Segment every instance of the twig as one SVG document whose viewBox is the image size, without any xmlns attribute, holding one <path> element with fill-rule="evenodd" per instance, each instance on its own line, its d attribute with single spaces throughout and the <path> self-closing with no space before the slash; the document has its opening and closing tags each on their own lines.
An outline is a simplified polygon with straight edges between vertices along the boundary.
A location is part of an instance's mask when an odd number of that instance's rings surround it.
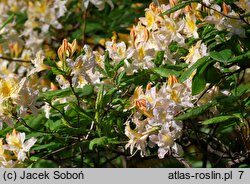
<svg viewBox="0 0 250 184">
<path fill-rule="evenodd" d="M 226 167 L 230 167 L 229 168 L 237 164 L 239 164 L 243 162 L 247 159 L 249 155 L 249 151 L 247 152 L 242 156 L 236 159 L 228 161 L 226 165 Z"/>
<path fill-rule="evenodd" d="M 102 167 L 109 163 L 112 164 L 111 161 L 115 160 L 117 158 L 121 156 L 119 154 L 114 156 L 111 158 L 107 158 L 105 155 L 106 161 L 104 163 L 100 164 L 100 167 Z"/>
<path fill-rule="evenodd" d="M 231 16 L 225 14 L 220 11 L 216 10 L 216 9 L 206 5 L 205 3 L 200 2 L 201 5 L 216 12 L 228 18 L 238 20 L 242 20 L 240 16 L 238 17 L 240 18 Z"/>
<path fill-rule="evenodd" d="M 15 62 L 26 63 L 31 63 L 31 61 L 29 60 L 15 59 L 2 56 L 0 56 L 0 59 L 11 61 Z"/>
<path fill-rule="evenodd" d="M 52 103 L 49 103 L 50 107 L 52 108 L 61 114 L 62 118 L 66 121 L 71 128 L 72 128 L 71 125 L 71 123 L 69 122 L 65 116 L 64 112 L 61 112 L 59 109 L 52 105 Z"/>
<path fill-rule="evenodd" d="M 228 158 L 229 156 L 229 155 L 220 151 L 213 149 L 209 144 L 207 148 L 208 152 L 209 152 L 218 156 L 222 158 Z"/>
<path fill-rule="evenodd" d="M 196 105 L 201 98 L 207 93 L 207 91 L 213 87 L 213 84 L 209 84 L 209 87 L 208 85 L 207 89 L 204 90 L 199 97 L 195 100 L 194 105 Z"/>
<path fill-rule="evenodd" d="M 87 12 L 85 9 L 83 16 L 83 22 L 84 20 L 83 26 L 83 33 L 82 46 L 84 46 L 85 42 L 85 38 L 86 28 L 87 22 L 86 24 Z"/>
<path fill-rule="evenodd" d="M 80 107 L 80 100 L 78 95 L 75 90 L 73 86 L 72 81 L 73 80 L 69 79 L 70 87 L 77 101 L 77 106 Z M 83 166 L 83 159 L 84 155 L 83 150 L 84 150 L 83 146 L 80 146 L 80 153 L 81 157 L 80 157 L 81 159 L 80 164 L 80 168 L 84 167 Z M 80 115 L 78 111 L 77 113 L 77 128 L 81 127 L 80 126 Z M 78 136 L 78 140 L 80 143 L 81 139 L 81 137 L 79 134 Z"/>
<path fill-rule="evenodd" d="M 70 87 L 73 93 L 73 94 L 75 97 L 77 101 L 77 106 L 80 107 L 80 101 L 79 97 L 74 88 L 72 83 L 71 79 L 67 80 L 69 81 Z M 78 111 L 77 120 L 77 126 L 79 129 L 80 119 L 80 115 Z"/>
<path fill-rule="evenodd" d="M 85 138 L 87 140 L 90 134 L 91 130 L 93 130 L 93 129 L 95 122 L 93 120 L 90 127 L 90 130 L 87 134 Z"/>
<path fill-rule="evenodd" d="M 47 132 L 35 129 L 28 125 L 24 119 L 23 118 L 15 117 L 17 121 L 24 125 L 25 127 L 29 128 L 29 129 L 34 131 L 37 132 L 51 134 L 55 133 L 51 131 Z"/>
<path fill-rule="evenodd" d="M 192 165 L 182 157 L 181 157 L 177 154 L 172 154 L 173 157 L 187 168 L 192 168 Z"/>
<path fill-rule="evenodd" d="M 80 142 L 76 142 L 74 143 L 59 149 L 47 154 L 40 158 L 43 159 L 49 156 L 60 152 L 72 147 L 78 144 Z"/>
</svg>

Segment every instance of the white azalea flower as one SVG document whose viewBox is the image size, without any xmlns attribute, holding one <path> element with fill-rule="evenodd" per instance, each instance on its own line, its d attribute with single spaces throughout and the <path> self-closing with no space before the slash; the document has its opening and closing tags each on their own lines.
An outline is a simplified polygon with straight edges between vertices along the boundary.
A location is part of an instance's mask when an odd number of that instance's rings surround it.
<svg viewBox="0 0 250 184">
<path fill-rule="evenodd" d="M 30 139 L 25 141 L 25 133 L 17 133 L 14 128 L 12 134 L 7 134 L 6 137 L 6 141 L 8 144 L 8 149 L 14 152 L 17 157 L 19 161 L 23 161 L 27 158 L 26 154 L 35 143 L 37 140 L 34 138 L 30 138 Z"/>
<path fill-rule="evenodd" d="M 45 57 L 44 58 L 43 53 L 44 52 L 41 51 L 37 52 L 36 57 L 33 61 L 32 59 L 31 62 L 34 64 L 34 68 L 29 72 L 28 76 L 33 75 L 31 74 L 37 73 L 44 70 L 49 70 L 50 68 L 49 66 L 44 64 L 43 62 Z"/>
</svg>

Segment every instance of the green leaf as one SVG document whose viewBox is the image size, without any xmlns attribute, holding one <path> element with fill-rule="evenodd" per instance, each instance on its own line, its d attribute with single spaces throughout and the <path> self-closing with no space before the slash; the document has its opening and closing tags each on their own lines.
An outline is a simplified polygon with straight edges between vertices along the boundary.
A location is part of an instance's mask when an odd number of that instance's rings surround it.
<svg viewBox="0 0 250 184">
<path fill-rule="evenodd" d="M 209 55 L 211 58 L 217 61 L 224 62 L 228 62 L 228 60 L 232 57 L 232 53 L 231 50 L 227 49 L 223 50 L 219 52 L 215 51 L 210 52 Z"/>
<path fill-rule="evenodd" d="M 67 88 L 65 89 L 55 90 L 51 91 L 41 92 L 38 99 L 41 100 L 51 101 L 53 99 L 60 98 L 72 95 L 73 93 L 71 88 Z M 81 97 L 89 95 L 93 93 L 93 86 L 91 85 L 85 85 L 84 87 L 80 88 L 74 88 L 76 93 L 79 97 Z"/>
<path fill-rule="evenodd" d="M 174 64 L 176 65 L 170 64 L 165 65 L 162 67 L 169 69 L 177 71 L 182 71 L 183 69 L 188 67 L 188 64 L 184 63 L 179 63 L 181 64 Z"/>
<path fill-rule="evenodd" d="M 204 65 L 199 66 L 197 69 L 197 71 L 192 80 L 192 95 L 196 95 L 203 91 L 206 85 L 207 81 L 206 82 L 206 78 L 205 74 L 208 72 L 206 72 L 208 68 L 213 61 L 211 60 L 207 61 Z"/>
<path fill-rule="evenodd" d="M 44 64 L 49 66 L 54 67 L 57 69 L 56 66 L 57 68 L 56 62 L 51 60 L 50 58 L 46 58 L 44 61 Z"/>
<path fill-rule="evenodd" d="M 61 75 L 65 76 L 66 73 L 62 70 L 58 69 L 60 68 L 52 67 L 51 70 L 54 75 Z"/>
<path fill-rule="evenodd" d="M 245 14 L 241 15 L 241 17 L 250 17 L 250 12 L 246 12 Z"/>
<path fill-rule="evenodd" d="M 241 55 L 237 56 L 235 56 L 228 61 L 228 63 L 233 63 L 241 61 L 245 61 L 246 59 L 250 59 L 250 51 L 247 52 Z"/>
<path fill-rule="evenodd" d="M 45 149 L 52 150 L 56 148 L 60 147 L 60 144 L 55 142 L 50 142 L 50 143 L 42 145 L 34 146 L 30 149 L 35 150 L 40 150 Z"/>
<path fill-rule="evenodd" d="M 99 89 L 96 100 L 95 107 L 95 119 L 97 123 L 99 123 L 100 115 L 102 110 L 103 102 L 104 86 L 103 84 L 102 84 Z"/>
<path fill-rule="evenodd" d="M 9 133 L 13 131 L 13 128 L 9 127 L 7 127 L 0 130 L 0 135 L 1 137 L 5 137 L 7 133 Z M 20 126 L 19 125 L 19 127 L 20 127 Z M 18 129 L 18 131 L 19 131 L 19 130 Z"/>
<path fill-rule="evenodd" d="M 116 139 L 118 138 L 108 138 L 108 144 L 114 144 L 112 145 L 116 144 L 120 144 L 121 142 Z"/>
<path fill-rule="evenodd" d="M 94 89 L 95 88 L 91 85 L 86 85 L 81 88 L 75 88 L 75 91 L 78 96 L 81 97 L 87 96 L 93 93 Z"/>
<path fill-rule="evenodd" d="M 113 75 L 113 67 L 110 62 L 111 62 L 109 56 L 109 52 L 106 52 L 105 55 L 104 64 L 106 73 L 107 73 L 109 77 L 112 77 Z"/>
<path fill-rule="evenodd" d="M 205 78 L 207 83 L 212 83 L 214 84 L 220 80 L 220 75 L 218 69 L 217 69 L 212 66 L 210 67 L 208 67 L 205 73 Z"/>
<path fill-rule="evenodd" d="M 71 89 L 70 88 L 66 88 L 66 89 L 55 90 L 51 91 L 42 92 L 39 94 L 39 98 L 37 99 L 42 100 L 51 101 L 53 99 L 64 97 L 69 96 L 73 94 Z"/>
<path fill-rule="evenodd" d="M 63 127 L 65 127 L 64 120 L 65 119 L 56 119 L 58 120 L 53 119 L 49 119 L 46 123 L 46 125 L 51 131 L 55 131 L 61 129 Z"/>
<path fill-rule="evenodd" d="M 99 88 L 99 89 L 96 100 L 95 108 L 98 110 L 100 110 L 102 107 L 102 102 L 104 91 L 104 85 L 101 85 Z"/>
<path fill-rule="evenodd" d="M 229 114 L 239 110 L 241 108 L 239 102 L 239 97 L 231 95 L 232 96 L 218 96 L 214 98 L 217 102 L 217 106 L 219 111 L 225 113 Z"/>
<path fill-rule="evenodd" d="M 124 60 L 121 60 L 113 69 L 113 71 L 117 71 L 118 69 L 124 65 Z"/>
<path fill-rule="evenodd" d="M 29 139 L 33 137 L 36 138 L 45 136 L 49 134 L 49 133 L 35 132 L 31 133 L 26 135 L 26 139 Z"/>
<path fill-rule="evenodd" d="M 89 33 L 91 33 L 99 31 L 103 29 L 102 25 L 99 23 L 95 21 L 96 22 L 92 22 L 88 21 L 87 25 L 86 23 L 87 27 L 86 25 L 86 31 L 84 32 Z"/>
<path fill-rule="evenodd" d="M 120 72 L 116 78 L 116 84 L 119 85 L 120 84 L 123 77 L 126 76 L 126 71 L 122 71 L 121 74 Z"/>
<path fill-rule="evenodd" d="M 90 121 L 95 120 L 90 116 L 88 115 L 86 111 L 73 102 L 69 102 L 70 107 L 72 108 L 78 113 L 85 118 Z"/>
<path fill-rule="evenodd" d="M 89 149 L 92 150 L 97 147 L 103 147 L 107 145 L 108 143 L 108 139 L 105 135 L 104 137 L 96 138 L 90 141 L 89 145 Z"/>
<path fill-rule="evenodd" d="M 178 76 L 179 74 L 179 72 L 177 71 L 165 68 L 154 68 L 153 71 L 163 77 L 168 77 L 169 75 L 173 75 Z"/>
<path fill-rule="evenodd" d="M 249 92 L 250 92 L 250 84 L 246 84 L 238 86 L 237 90 L 235 91 L 236 90 L 232 90 L 233 95 L 241 96 Z"/>
<path fill-rule="evenodd" d="M 58 168 L 58 164 L 51 160 L 39 159 L 36 163 L 35 161 L 32 167 L 35 168 Z"/>
<path fill-rule="evenodd" d="M 96 138 L 90 141 L 89 145 L 89 149 L 92 150 L 95 148 L 96 148 L 104 147 L 109 144 L 112 145 L 116 144 L 120 144 L 120 142 L 116 139 L 118 138 L 109 138 L 105 136 L 98 138 Z"/>
<path fill-rule="evenodd" d="M 237 96 L 230 95 L 232 96 L 219 96 L 215 97 L 215 99 L 218 103 L 219 105 L 224 106 L 228 106 L 228 104 L 229 104 L 233 105 L 232 104 L 237 102 L 239 99 L 239 97 Z"/>
<path fill-rule="evenodd" d="M 182 82 L 186 80 L 186 79 L 192 75 L 193 71 L 199 67 L 203 66 L 209 59 L 209 57 L 207 56 L 204 57 L 199 59 L 189 68 L 181 75 L 180 80 Z"/>
<path fill-rule="evenodd" d="M 210 107 L 214 106 L 218 103 L 215 101 L 211 102 L 210 102 L 206 104 L 193 108 L 188 112 L 187 112 L 184 114 L 180 115 L 176 117 L 175 116 L 175 120 L 185 120 L 197 117 L 197 116 L 202 114 L 207 111 Z"/>
<path fill-rule="evenodd" d="M 164 53 L 166 52 L 162 51 L 158 51 L 156 54 L 156 56 L 154 60 L 154 62 L 156 66 L 160 66 L 162 64 L 164 57 Z"/>
<path fill-rule="evenodd" d="M 36 156 L 32 156 L 29 158 L 31 161 L 35 161 L 35 162 L 39 160 L 41 158 Z"/>
<path fill-rule="evenodd" d="M 204 125 L 215 124 L 219 123 L 223 123 L 227 121 L 239 121 L 239 118 L 233 115 L 226 115 L 222 116 L 219 116 L 206 120 L 201 123 Z"/>
<path fill-rule="evenodd" d="M 13 20 L 15 15 L 13 13 L 10 17 L 9 15 L 9 18 L 1 25 L 0 30 L 0 31 L 8 24 Z"/>
<path fill-rule="evenodd" d="M 204 89 L 206 85 L 206 81 L 204 75 L 199 73 L 195 73 L 197 74 L 193 77 L 192 82 L 192 95 L 196 95 L 202 92 Z"/>
<path fill-rule="evenodd" d="M 172 8 L 162 13 L 162 15 L 166 15 L 177 11 L 177 10 L 181 9 L 194 2 L 200 2 L 198 1 L 188 1 L 186 2 L 185 2 L 178 4 Z"/>
<path fill-rule="evenodd" d="M 207 25 L 206 27 L 205 25 L 203 32 L 202 30 L 201 38 L 205 39 L 211 36 L 212 35 L 216 34 L 217 33 L 219 32 L 213 27 L 215 26 Z"/>
<path fill-rule="evenodd" d="M 29 118 L 26 122 L 30 127 L 34 129 L 39 130 L 44 126 L 44 124 L 47 120 L 47 118 L 43 115 L 45 114 L 39 114 L 36 116 L 31 116 L 31 118 Z"/>
</svg>

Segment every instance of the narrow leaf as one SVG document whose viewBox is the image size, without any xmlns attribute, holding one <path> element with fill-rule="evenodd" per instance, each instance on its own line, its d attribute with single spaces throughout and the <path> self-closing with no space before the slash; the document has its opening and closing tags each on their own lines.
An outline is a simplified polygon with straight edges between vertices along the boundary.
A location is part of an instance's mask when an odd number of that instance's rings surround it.
<svg viewBox="0 0 250 184">
<path fill-rule="evenodd" d="M 239 119 L 238 117 L 231 115 L 226 115 L 224 116 L 219 116 L 203 121 L 202 124 L 205 125 L 220 123 L 226 122 L 227 121 L 231 121 L 229 122 L 234 121 L 238 121 Z"/>
<path fill-rule="evenodd" d="M 39 94 L 39 98 L 38 99 L 42 100 L 51 101 L 52 99 L 59 98 L 72 95 L 72 92 L 70 88 L 65 88 L 67 89 L 56 90 L 43 92 Z"/>
<path fill-rule="evenodd" d="M 66 73 L 63 71 L 55 67 L 52 67 L 51 70 L 54 75 L 63 75 L 63 77 Z"/>
<path fill-rule="evenodd" d="M 32 150 L 38 150 L 45 149 L 52 150 L 56 148 L 60 147 L 60 144 L 54 142 L 50 142 L 50 143 L 42 145 L 32 147 Z"/>
<path fill-rule="evenodd" d="M 76 104 L 72 102 L 69 102 L 70 107 L 72 108 L 78 113 L 85 118 L 91 121 L 94 119 L 86 113 L 83 109 Z"/>
<path fill-rule="evenodd" d="M 173 75 L 178 76 L 179 74 L 179 72 L 177 71 L 165 68 L 154 68 L 153 71 L 163 77 L 168 77 L 169 75 Z"/>
<path fill-rule="evenodd" d="M 205 75 L 206 82 L 209 83 L 213 83 L 213 84 L 219 81 L 220 79 L 220 74 L 218 70 L 219 69 L 217 69 L 212 66 L 212 67 L 207 68 Z"/>
<path fill-rule="evenodd" d="M 12 14 L 2 25 L 0 28 L 0 31 L 8 24 L 13 20 L 14 16 L 14 14 Z"/>
<path fill-rule="evenodd" d="M 162 13 L 162 15 L 166 15 L 177 11 L 177 10 L 181 9 L 194 2 L 200 2 L 198 1 L 188 1 L 186 2 L 185 2 L 178 4 L 172 8 Z"/>
<path fill-rule="evenodd" d="M 93 93 L 93 86 L 91 85 L 86 85 L 81 88 L 75 88 L 75 90 L 76 94 L 80 97 L 87 96 Z"/>
<path fill-rule="evenodd" d="M 197 73 L 194 77 L 192 81 L 192 95 L 196 95 L 202 92 L 204 89 L 206 85 L 206 81 L 204 75 Z"/>
<path fill-rule="evenodd" d="M 199 115 L 204 113 L 205 112 L 211 107 L 216 105 L 216 102 L 214 101 L 200 106 L 198 107 L 193 108 L 188 112 L 184 114 L 180 115 L 175 118 L 175 120 L 185 120 L 197 117 Z"/>
<path fill-rule="evenodd" d="M 213 51 L 209 53 L 210 57 L 215 60 L 217 61 L 224 62 L 228 62 L 228 61 L 232 56 L 232 52 L 230 51 L 232 50 L 226 49 L 224 50 L 223 50 L 219 52 Z"/>
<path fill-rule="evenodd" d="M 182 82 L 189 78 L 190 77 L 194 70 L 203 65 L 208 61 L 209 57 L 207 56 L 204 57 L 199 59 L 189 68 L 181 75 L 180 80 Z"/>
<path fill-rule="evenodd" d="M 108 77 L 111 77 L 113 72 L 112 73 L 113 70 L 112 69 L 113 67 L 110 63 L 109 53 L 107 51 L 105 54 L 104 64 L 106 73 L 110 76 Z"/>
<path fill-rule="evenodd" d="M 162 51 L 158 51 L 154 60 L 154 62 L 156 66 L 160 66 L 162 64 L 164 57 L 164 53 L 166 52 Z"/>
<path fill-rule="evenodd" d="M 96 138 L 90 141 L 89 145 L 89 149 L 92 150 L 97 147 L 102 147 L 108 144 L 108 139 L 105 135 L 104 137 Z"/>
<path fill-rule="evenodd" d="M 237 56 L 234 57 L 229 60 L 228 63 L 233 63 L 238 62 L 243 60 L 244 61 L 246 59 L 250 59 L 250 51 L 247 52 L 241 55 Z"/>
</svg>

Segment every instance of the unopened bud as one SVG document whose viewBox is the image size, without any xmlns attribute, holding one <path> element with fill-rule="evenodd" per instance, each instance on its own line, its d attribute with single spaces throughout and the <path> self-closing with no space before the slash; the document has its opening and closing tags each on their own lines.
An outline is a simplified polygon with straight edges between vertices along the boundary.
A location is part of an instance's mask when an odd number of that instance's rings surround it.
<svg viewBox="0 0 250 184">
<path fill-rule="evenodd" d="M 151 85 L 149 82 L 146 87 L 146 90 L 150 90 L 152 86 Z"/>
<path fill-rule="evenodd" d="M 168 78 L 168 85 L 172 86 L 171 87 L 176 83 L 178 83 L 178 79 L 173 75 L 170 75 Z"/>
<path fill-rule="evenodd" d="M 170 6 L 173 7 L 177 4 L 178 0 L 169 0 Z"/>
<path fill-rule="evenodd" d="M 71 45 L 70 43 L 71 49 L 71 57 L 73 55 L 76 50 L 78 45 L 77 46 L 77 42 L 75 38 L 72 43 Z"/>
<path fill-rule="evenodd" d="M 146 42 L 149 38 L 149 32 L 147 28 L 144 28 L 144 41 Z"/>
<path fill-rule="evenodd" d="M 21 48 L 17 42 L 13 43 L 10 43 L 9 46 L 10 52 L 12 57 L 16 58 L 20 55 L 22 51 L 22 46 Z"/>
<path fill-rule="evenodd" d="M 143 111 L 146 110 L 146 99 L 138 99 L 137 101 L 136 99 L 136 104 L 135 104 L 137 108 Z"/>
<path fill-rule="evenodd" d="M 231 10 L 230 6 L 228 5 L 227 5 L 224 1 L 222 6 L 223 8 L 223 12 L 225 15 L 229 15 L 228 14 Z"/>
<path fill-rule="evenodd" d="M 185 12 L 191 12 L 192 9 L 191 6 L 186 6 L 185 8 Z"/>
<path fill-rule="evenodd" d="M 50 84 L 51 90 L 58 90 L 58 86 L 55 84 L 51 82 Z"/>
<path fill-rule="evenodd" d="M 155 3 L 152 2 L 149 6 L 149 10 L 150 9 L 155 13 L 160 13 L 160 10 Z"/>
<path fill-rule="evenodd" d="M 66 59 L 66 55 L 67 41 L 68 40 L 64 39 L 61 46 L 59 47 L 58 52 L 58 56 L 60 60 L 61 61 L 65 61 Z"/>
<path fill-rule="evenodd" d="M 67 57 L 68 57 L 72 56 L 75 51 L 77 46 L 76 41 L 75 39 L 72 44 L 68 43 L 67 39 L 64 39 L 61 46 L 59 47 L 58 52 L 58 56 L 61 61 L 65 61 Z"/>
<path fill-rule="evenodd" d="M 132 42 L 133 47 L 136 39 L 136 37 L 135 28 L 134 25 L 130 32 L 130 38 Z"/>
</svg>

